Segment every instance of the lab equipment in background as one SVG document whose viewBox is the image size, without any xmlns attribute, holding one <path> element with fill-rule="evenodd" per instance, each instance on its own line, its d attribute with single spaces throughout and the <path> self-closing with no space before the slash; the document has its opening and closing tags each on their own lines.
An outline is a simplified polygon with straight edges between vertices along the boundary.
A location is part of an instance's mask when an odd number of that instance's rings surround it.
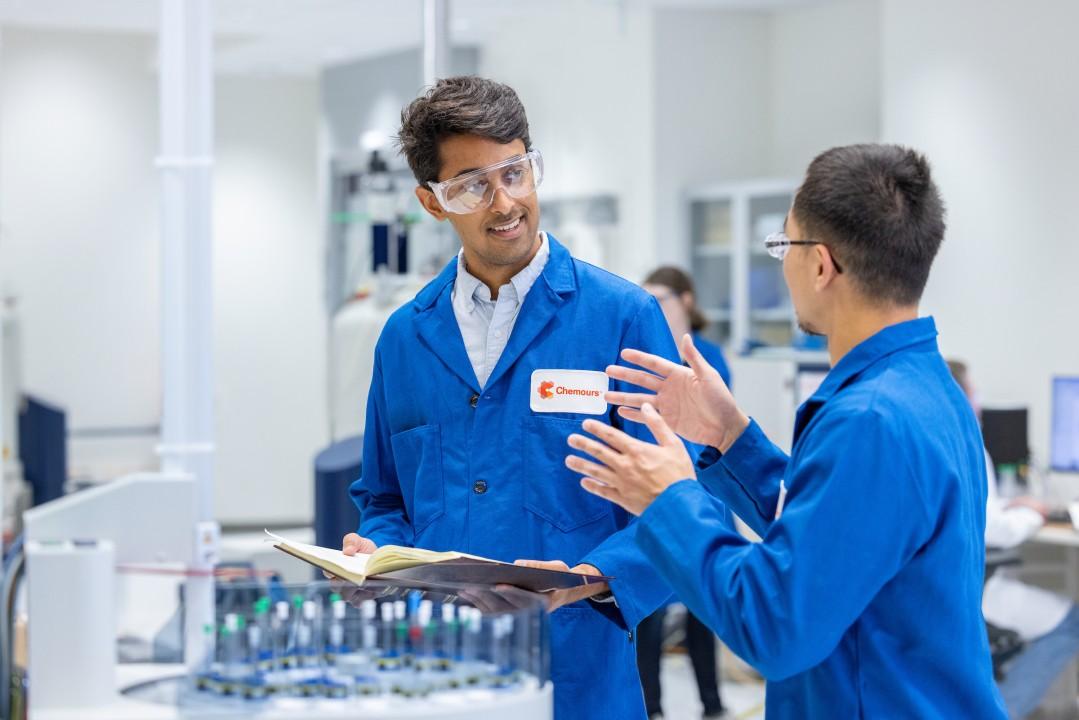
<svg viewBox="0 0 1079 720">
<path fill-rule="evenodd" d="M 19 416 L 18 454 L 25 480 L 29 485 L 33 505 L 38 505 L 62 497 L 67 479 L 67 452 L 66 412 L 34 396 L 23 396 Z"/>
<path fill-rule="evenodd" d="M 1056 472 L 1079 473 L 1079 377 L 1054 377 L 1052 388 L 1050 469 Z"/>
<path fill-rule="evenodd" d="M 451 704 L 456 696 L 477 701 L 530 692 L 547 685 L 546 616 L 541 605 L 500 614 L 485 615 L 453 596 L 414 591 L 365 600 L 356 607 L 345 602 L 328 582 L 287 587 L 297 611 L 290 615 L 292 645 L 270 663 L 270 673 L 253 663 L 252 634 L 242 632 L 254 624 L 270 598 L 260 596 L 251 615 L 235 612 L 219 613 L 220 635 L 211 657 L 199 664 L 197 675 L 178 685 L 173 678 L 160 684 L 177 686 L 179 706 L 199 707 L 216 698 L 243 700 L 248 711 L 272 709 L 276 698 L 317 698 L 342 701 L 342 709 L 355 710 L 357 715 L 370 708 L 403 707 L 426 701 Z M 265 591 L 263 584 L 232 584 L 226 592 Z M 131 697 L 155 697 L 158 692 L 142 686 L 127 695 Z M 377 614 L 381 619 L 381 631 L 376 643 L 372 620 Z M 235 608 L 240 605 L 224 596 L 218 607 Z M 361 638 L 355 648 L 345 641 L 348 637 Z M 317 641 L 323 632 L 327 643 Z"/>
<path fill-rule="evenodd" d="M 620 218 L 618 200 L 615 195 L 592 195 L 556 197 L 540 195 L 541 229 L 554 235 L 576 258 L 601 267 L 606 267 L 608 258 L 619 249 L 617 244 Z"/>
<path fill-rule="evenodd" d="M 687 197 L 690 250 L 688 266 L 692 267 L 699 308 L 712 324 L 703 334 L 737 353 L 744 353 L 758 347 L 790 347 L 802 341 L 782 273 L 782 265 L 767 255 L 762 241 L 767 234 L 780 230 L 798 184 L 796 180 L 749 181 L 696 188 Z"/>
<path fill-rule="evenodd" d="M 736 380 L 739 406 L 758 423 L 771 440 L 787 453 L 791 450 L 789 444 L 797 408 L 815 392 L 829 372 L 829 360 L 826 353 L 794 350 L 787 348 L 761 348 L 749 355 L 737 355 L 728 358 L 732 375 Z"/>
<path fill-rule="evenodd" d="M 110 541 L 31 541 L 25 546 L 28 578 L 27 599 L 33 615 L 28 638 L 28 675 L 31 685 L 30 706 L 32 718 L 45 711 L 84 707 L 90 708 L 106 706 L 114 698 L 116 641 L 114 625 L 106 620 L 114 615 L 114 584 L 111 580 L 117 555 Z"/>
<path fill-rule="evenodd" d="M 314 463 L 315 487 L 315 511 L 314 516 L 315 544 L 325 547 L 339 547 L 342 537 L 347 533 L 356 531 L 359 525 L 359 515 L 355 504 L 349 501 L 348 488 L 360 475 L 362 464 L 363 435 L 350 437 L 334 442 L 317 454 Z M 356 405 L 353 413 L 358 416 L 363 414 L 363 406 Z"/>
<path fill-rule="evenodd" d="M 13 296 L 0 297 L 0 528 L 5 542 L 14 537 L 19 531 L 21 512 L 28 503 L 19 453 L 19 415 L 21 384 L 21 345 L 16 301 Z"/>
<path fill-rule="evenodd" d="M 378 151 L 357 151 L 338 153 L 330 162 L 330 220 L 328 227 L 326 267 L 328 331 L 328 395 L 330 399 L 330 437 L 335 440 L 363 433 L 364 411 L 373 365 L 372 348 L 391 312 L 409 300 L 460 248 L 449 223 L 438 223 L 423 210 L 415 196 L 416 181 L 406 166 L 388 164 Z"/>
<path fill-rule="evenodd" d="M 1030 449 L 1028 439 L 1028 410 L 1024 408 L 1012 408 L 1004 409 L 982 408 L 981 417 L 983 440 L 997 473 L 999 493 L 1004 497 L 1013 497 L 1026 492 L 1027 481 L 1030 459 Z"/>
<path fill-rule="evenodd" d="M 400 286 L 414 283 L 416 278 L 432 276 L 456 251 L 458 246 L 448 223 L 439 223 L 425 213 L 414 194 L 416 181 L 404 164 L 391 167 L 378 149 L 367 152 L 356 151 L 339 154 L 330 161 L 330 194 L 331 202 L 327 259 L 327 306 L 331 317 L 350 300 L 374 297 L 382 305 L 391 304 Z"/>
<path fill-rule="evenodd" d="M 262 713 L 277 720 L 349 715 L 382 720 L 406 714 L 412 718 L 550 720 L 552 691 L 548 680 L 547 619 L 541 605 L 514 613 L 512 622 L 483 614 L 454 597 L 435 594 L 387 595 L 350 606 L 327 581 L 292 586 L 258 581 L 216 582 L 214 622 L 187 630 L 199 634 L 210 654 L 186 658 L 186 664 L 116 664 L 116 627 L 101 619 L 115 616 L 114 581 L 117 566 L 128 574 L 172 572 L 188 579 L 189 558 L 202 556 L 194 482 L 190 477 L 146 476 L 125 478 L 60 499 L 27 512 L 27 536 L 31 547 L 28 580 L 31 595 L 29 635 L 35 643 L 28 670 L 32 718 L 39 720 L 78 717 L 87 720 L 123 717 L 206 719 Z M 388 622 L 380 638 L 373 623 L 381 610 Z M 94 537 L 98 541 L 74 543 L 61 539 L 68 536 Z M 59 622 L 51 608 L 58 602 L 66 608 Z M 64 587 L 77 588 L 80 600 L 74 604 Z M 86 668 L 74 671 L 65 657 Z"/>
</svg>

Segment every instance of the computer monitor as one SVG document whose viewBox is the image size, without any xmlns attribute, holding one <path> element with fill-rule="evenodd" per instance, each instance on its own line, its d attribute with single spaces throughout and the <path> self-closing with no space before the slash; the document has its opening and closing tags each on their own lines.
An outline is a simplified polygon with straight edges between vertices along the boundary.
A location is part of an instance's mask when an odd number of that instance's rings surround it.
<svg viewBox="0 0 1079 720">
<path fill-rule="evenodd" d="M 1050 466 L 1053 471 L 1079 473 L 1079 377 L 1058 377 L 1053 379 L 1052 392 L 1052 409 L 1050 455 Z"/>
<path fill-rule="evenodd" d="M 995 466 L 1024 464 L 1029 461 L 1030 454 L 1028 440 L 1028 412 L 1026 408 L 1003 409 L 982 408 L 982 429 L 985 446 Z"/>
</svg>

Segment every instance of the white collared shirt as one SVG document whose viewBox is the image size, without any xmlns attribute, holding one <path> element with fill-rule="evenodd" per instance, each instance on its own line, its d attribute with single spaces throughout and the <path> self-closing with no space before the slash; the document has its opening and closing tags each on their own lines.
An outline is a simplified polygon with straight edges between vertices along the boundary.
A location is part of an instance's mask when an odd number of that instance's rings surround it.
<svg viewBox="0 0 1079 720">
<path fill-rule="evenodd" d="M 1027 642 L 1043 636 L 1060 624 L 1071 609 L 1072 600 L 1042 588 L 1023 583 L 1016 572 L 1008 568 L 999 568 L 986 582 L 983 594 L 983 614 L 987 620 L 997 626 L 1016 631 Z M 999 497 L 992 459 L 985 452 L 988 485 L 985 540 L 986 546 L 1007 549 L 1016 547 L 1034 535 L 1045 524 L 1042 516 L 1030 507 L 1007 507 L 1007 500 Z"/>
<path fill-rule="evenodd" d="M 547 263 L 550 251 L 546 233 L 541 233 L 541 245 L 530 263 L 499 289 L 497 300 L 492 300 L 489 288 L 467 270 L 463 250 L 459 253 L 456 279 L 452 293 L 452 304 L 469 359 L 481 387 L 485 385 L 506 346 L 525 298 Z"/>
</svg>

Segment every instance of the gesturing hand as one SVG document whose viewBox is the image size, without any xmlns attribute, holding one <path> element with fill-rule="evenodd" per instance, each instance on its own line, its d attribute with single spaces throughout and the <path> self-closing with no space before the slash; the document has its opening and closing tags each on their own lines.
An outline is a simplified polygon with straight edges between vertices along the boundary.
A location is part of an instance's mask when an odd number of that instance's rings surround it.
<svg viewBox="0 0 1079 720">
<path fill-rule="evenodd" d="M 644 403 L 652 403 L 667 426 L 680 436 L 694 443 L 712 446 L 724 453 L 749 425 L 749 419 L 737 406 L 733 397 L 717 371 L 703 358 L 693 344 L 691 336 L 687 333 L 681 340 L 681 352 L 690 367 L 678 365 L 664 358 L 637 350 L 624 349 L 621 358 L 646 370 L 639 370 L 617 365 L 609 366 L 605 371 L 610 377 L 644 388 L 649 393 L 606 392 L 607 403 L 621 406 L 618 414 L 629 421 L 644 422 L 640 410 Z"/>
<path fill-rule="evenodd" d="M 584 421 L 583 428 L 604 442 L 598 442 L 576 433 L 567 438 L 569 446 L 593 456 L 595 462 L 573 455 L 566 456 L 566 466 L 584 475 L 581 484 L 587 491 L 617 504 L 635 515 L 639 515 L 668 487 L 678 481 L 695 477 L 694 463 L 685 446 L 650 404 L 644 403 L 640 415 L 657 440 L 659 445 L 638 440 L 619 430 L 594 420 Z"/>
</svg>

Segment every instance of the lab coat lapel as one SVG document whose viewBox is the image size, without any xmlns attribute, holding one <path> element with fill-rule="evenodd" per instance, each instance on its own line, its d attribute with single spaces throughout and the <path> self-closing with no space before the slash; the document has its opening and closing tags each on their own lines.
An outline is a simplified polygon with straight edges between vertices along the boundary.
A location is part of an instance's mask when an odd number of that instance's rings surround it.
<svg viewBox="0 0 1079 720">
<path fill-rule="evenodd" d="M 492 386 L 507 372 L 554 318 L 560 308 L 566 301 L 566 296 L 576 290 L 576 283 L 570 254 L 552 235 L 548 234 L 550 254 L 547 264 L 526 297 L 506 346 L 487 382 L 487 386 Z"/>
<path fill-rule="evenodd" d="M 417 314 L 415 324 L 423 342 L 445 365 L 476 393 L 480 392 L 479 383 L 467 354 L 460 328 L 453 310 L 451 294 L 453 285 L 452 281 L 445 284 L 435 299 Z M 455 259 L 446 270 L 457 268 Z"/>
</svg>

